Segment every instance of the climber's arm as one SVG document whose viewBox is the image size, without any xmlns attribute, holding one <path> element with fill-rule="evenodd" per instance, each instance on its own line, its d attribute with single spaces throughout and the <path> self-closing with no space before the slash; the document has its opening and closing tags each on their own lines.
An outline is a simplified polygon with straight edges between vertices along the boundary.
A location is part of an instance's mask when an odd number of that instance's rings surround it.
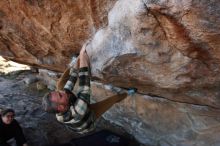
<svg viewBox="0 0 220 146">
<path fill-rule="evenodd" d="M 90 96 L 91 92 L 90 85 L 90 75 L 89 60 L 88 56 L 86 52 L 86 46 L 84 45 L 81 50 L 80 52 L 79 59 L 80 57 L 79 70 L 79 91 L 77 95 L 78 98 L 75 104 L 75 110 L 78 114 L 79 112 L 81 117 L 82 117 L 86 114 L 89 109 L 88 110 L 88 106 L 90 103 Z"/>
<path fill-rule="evenodd" d="M 72 67 L 73 68 L 70 68 L 69 74 L 69 78 L 66 83 L 64 87 L 64 90 L 70 91 L 70 93 L 73 89 L 77 80 L 78 74 L 78 70 L 77 69 Z"/>
<path fill-rule="evenodd" d="M 70 76 L 69 77 L 70 68 L 67 68 L 57 82 L 56 86 L 56 90 L 63 90 L 65 85 L 68 80 Z"/>
<path fill-rule="evenodd" d="M 72 91 L 72 90 L 74 87 L 77 79 L 78 73 L 79 58 L 78 57 L 75 63 L 75 64 L 70 67 L 66 69 L 60 78 L 57 83 L 57 87 L 56 85 L 57 90 L 62 90 L 64 89 L 68 91 Z"/>
<path fill-rule="evenodd" d="M 88 64 L 90 64 L 87 62 L 88 58 L 85 49 L 82 48 L 80 52 L 79 59 L 80 60 L 79 65 L 79 71 L 78 75 L 79 79 L 79 89 L 76 100 L 75 100 L 74 104 L 71 105 L 70 109 L 72 116 L 70 117 L 72 122 L 71 125 L 75 125 L 72 123 L 83 123 L 87 121 L 89 117 L 87 115 L 91 114 L 90 113 L 89 105 L 90 103 L 90 77 Z M 57 114 L 56 116 L 58 121 L 63 122 L 65 118 L 62 117 L 66 115 L 59 115 Z M 72 86 L 71 85 L 68 85 L 69 80 L 68 79 L 67 83 L 64 88 L 68 89 L 69 91 Z"/>
<path fill-rule="evenodd" d="M 76 78 L 77 71 L 80 65 L 81 64 L 81 67 L 89 66 L 89 60 L 88 56 L 86 52 L 86 48 L 88 45 L 90 41 L 90 40 L 86 42 L 83 46 L 80 52 L 80 54 L 78 58 L 76 60 L 73 58 L 70 64 L 70 68 L 69 66 L 64 72 L 60 78 L 57 83 L 56 88 L 58 90 L 68 89 L 69 90 L 74 87 L 76 81 L 75 76 Z M 72 86 L 71 82 L 73 82 L 74 85 Z M 67 82 L 70 81 L 69 83 Z M 80 62 L 81 60 L 81 63 Z"/>
</svg>

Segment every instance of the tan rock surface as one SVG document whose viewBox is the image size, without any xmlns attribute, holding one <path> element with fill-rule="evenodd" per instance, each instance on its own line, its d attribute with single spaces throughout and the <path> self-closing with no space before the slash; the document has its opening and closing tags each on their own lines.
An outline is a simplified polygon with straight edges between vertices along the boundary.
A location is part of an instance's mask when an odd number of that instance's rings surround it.
<svg viewBox="0 0 220 146">
<path fill-rule="evenodd" d="M 63 1 L 56 0 L 50 1 L 43 0 L 38 1 L 28 0 L 18 0 L 14 1 L 2 0 L 0 3 L 0 54 L 6 57 L 10 57 L 9 59 L 26 64 L 50 69 L 52 70 L 61 71 L 65 68 L 65 64 L 70 60 L 73 54 L 78 54 L 82 44 L 95 33 L 98 28 L 107 24 L 107 12 L 112 6 L 116 0 L 89 0 L 73 1 L 69 0 Z"/>
</svg>

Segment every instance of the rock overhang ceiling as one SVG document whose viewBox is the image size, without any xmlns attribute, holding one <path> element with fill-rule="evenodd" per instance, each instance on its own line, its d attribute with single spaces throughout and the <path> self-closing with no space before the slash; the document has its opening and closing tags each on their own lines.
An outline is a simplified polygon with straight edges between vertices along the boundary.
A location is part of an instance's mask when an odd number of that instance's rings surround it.
<svg viewBox="0 0 220 146">
<path fill-rule="evenodd" d="M 107 0 L 57 1 L 36 1 L 26 0 L 10 1 L 2 0 L 0 3 L 0 54 L 6 58 L 19 62 L 41 68 L 45 68 L 61 72 L 65 69 L 73 54 L 78 54 L 81 47 L 88 39 L 92 39 L 87 49 L 91 63 L 93 77 L 100 82 L 125 88 L 134 87 L 138 88 L 138 92 L 142 94 L 160 97 L 176 102 L 196 105 L 201 106 L 206 106 L 210 108 L 219 109 L 220 105 L 220 77 L 219 73 L 220 69 L 220 39 L 220 3 L 216 0 L 211 1 L 201 0 L 196 0 L 166 1 L 160 0 L 156 1 L 150 0 L 115 0 L 111 1 Z"/>
</svg>

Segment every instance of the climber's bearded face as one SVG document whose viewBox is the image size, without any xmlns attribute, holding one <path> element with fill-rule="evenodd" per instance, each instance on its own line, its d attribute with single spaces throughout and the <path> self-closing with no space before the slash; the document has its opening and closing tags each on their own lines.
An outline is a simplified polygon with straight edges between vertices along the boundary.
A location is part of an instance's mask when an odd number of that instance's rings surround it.
<svg viewBox="0 0 220 146">
<path fill-rule="evenodd" d="M 57 112 L 57 113 L 61 113 L 66 112 L 69 108 L 69 98 L 68 94 L 63 91 L 54 91 L 50 93 L 51 98 L 50 99 L 51 103 L 52 101 L 53 107 Z"/>
</svg>

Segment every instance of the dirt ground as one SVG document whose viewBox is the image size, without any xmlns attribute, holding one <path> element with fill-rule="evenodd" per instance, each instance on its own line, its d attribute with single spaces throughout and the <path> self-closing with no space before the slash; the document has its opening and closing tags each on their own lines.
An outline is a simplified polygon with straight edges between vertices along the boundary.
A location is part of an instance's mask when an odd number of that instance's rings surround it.
<svg viewBox="0 0 220 146">
<path fill-rule="evenodd" d="M 77 135 L 56 121 L 54 115 L 48 114 L 43 111 L 41 107 L 41 97 L 49 90 L 46 88 L 42 88 L 41 82 L 37 78 L 38 73 L 30 70 L 30 67 L 14 63 L 15 62 L 7 61 L 0 57 L 0 108 L 7 108 L 7 107 L 15 109 L 16 113 L 16 118 L 22 126 L 25 135 L 27 139 L 30 146 L 41 146 L 54 144 L 65 143 L 72 139 L 72 138 L 79 137 L 79 135 Z M 131 135 L 127 134 L 125 130 L 120 127 L 109 122 L 102 118 L 98 122 L 96 130 L 97 131 L 104 129 L 106 129 L 123 136 L 130 140 L 132 146 L 136 146 L 140 145 Z M 41 87 L 38 86 L 41 85 Z"/>
</svg>

